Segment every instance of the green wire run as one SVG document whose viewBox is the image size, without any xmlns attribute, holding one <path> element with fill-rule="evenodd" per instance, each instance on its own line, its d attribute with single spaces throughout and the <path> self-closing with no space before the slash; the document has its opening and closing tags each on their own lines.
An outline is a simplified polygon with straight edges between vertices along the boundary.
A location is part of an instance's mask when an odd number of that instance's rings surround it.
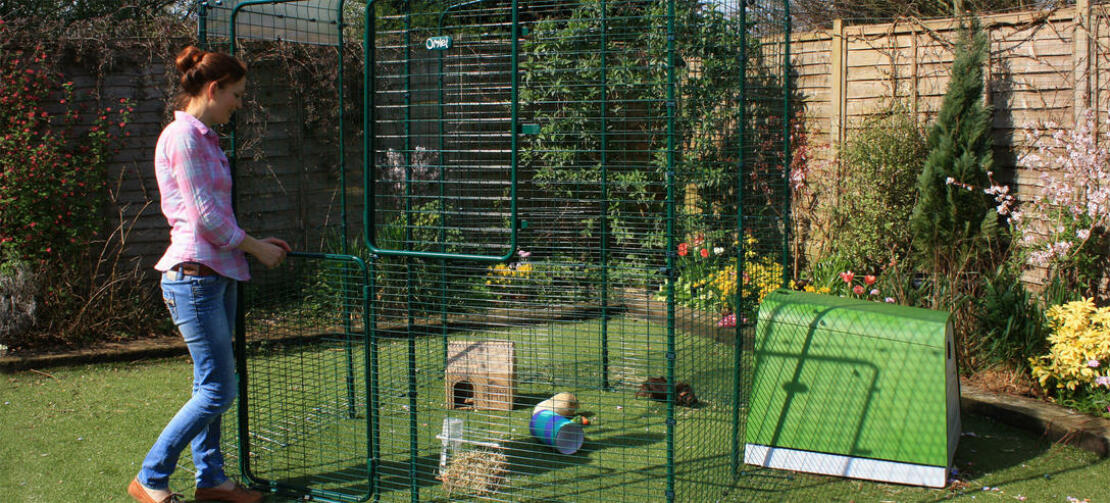
<svg viewBox="0 0 1110 503">
<path fill-rule="evenodd" d="M 266 1 L 204 6 L 198 32 L 212 47 L 230 47 L 254 71 L 283 77 L 249 81 L 252 104 L 240 112 L 230 156 L 236 164 L 237 213 L 244 228 L 291 237 L 298 252 L 280 270 L 258 271 L 242 288 L 236 355 L 241 373 L 240 416 L 227 435 L 245 479 L 278 494 L 324 501 L 751 501 L 779 492 L 793 498 L 821 482 L 743 464 L 755 325 L 760 299 L 789 277 L 787 155 L 789 144 L 788 10 L 783 2 L 648 0 L 538 0 L 346 4 L 339 0 Z M 573 453 L 558 452 L 559 437 L 532 434 L 533 408 L 559 393 L 574 393 L 583 441 Z"/>
</svg>

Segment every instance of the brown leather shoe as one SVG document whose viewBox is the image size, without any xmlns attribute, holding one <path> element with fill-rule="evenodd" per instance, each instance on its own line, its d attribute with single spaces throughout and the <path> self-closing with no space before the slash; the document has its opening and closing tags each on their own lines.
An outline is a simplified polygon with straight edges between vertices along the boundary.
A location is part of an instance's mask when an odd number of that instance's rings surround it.
<svg viewBox="0 0 1110 503">
<path fill-rule="evenodd" d="M 144 488 L 136 478 L 132 480 L 128 487 L 128 494 L 134 499 L 140 503 L 185 503 L 181 495 L 177 493 L 172 493 L 168 496 L 160 501 L 155 500 L 149 496 Z"/>
<path fill-rule="evenodd" d="M 234 487 L 228 490 L 212 488 L 197 488 L 195 492 L 195 498 L 198 502 L 205 501 L 215 501 L 229 503 L 257 503 L 263 500 L 263 493 L 249 489 L 236 482 Z"/>
</svg>

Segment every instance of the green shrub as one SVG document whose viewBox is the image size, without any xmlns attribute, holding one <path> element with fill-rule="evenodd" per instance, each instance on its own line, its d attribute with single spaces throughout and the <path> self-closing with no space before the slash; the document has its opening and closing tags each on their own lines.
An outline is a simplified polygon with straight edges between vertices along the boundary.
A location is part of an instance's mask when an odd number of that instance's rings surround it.
<svg viewBox="0 0 1110 503">
<path fill-rule="evenodd" d="M 104 211 L 113 204 L 113 192 L 108 185 L 108 163 L 121 144 L 132 107 L 126 98 L 101 106 L 93 103 L 92 96 L 79 93 L 55 68 L 62 55 L 50 51 L 33 36 L 26 26 L 0 20 L 0 275 L 5 283 L 4 301 L 20 303 L 1 315 L 15 315 L 3 331 L 4 344 L 15 350 L 125 338 L 159 331 L 158 323 L 165 315 L 145 278 L 150 273 L 136 262 L 123 263 L 121 251 L 136 220 L 124 218 L 122 210 L 109 219 Z M 27 314 L 35 305 L 33 317 Z"/>
<path fill-rule="evenodd" d="M 675 264 L 678 274 L 674 284 L 674 301 L 679 305 L 698 310 L 725 316 L 739 314 L 739 320 L 733 315 L 732 322 L 747 323 L 754 315 L 766 295 L 782 286 L 783 266 L 777 260 L 778 254 L 759 254 L 758 240 L 750 234 L 745 239 L 745 253 L 739 278 L 737 272 L 736 243 L 729 245 L 727 241 L 714 241 L 699 235 L 690 241 L 677 244 Z M 665 282 L 659 288 L 656 299 L 665 302 L 667 286 Z"/>
<path fill-rule="evenodd" d="M 987 39 L 974 18 L 971 26 L 962 28 L 951 72 L 951 77 L 937 121 L 930 128 L 928 139 L 928 155 L 917 183 L 918 198 L 910 219 L 915 246 L 934 272 L 945 274 L 973 266 L 984 255 L 999 231 L 998 216 L 992 196 L 982 189 L 991 186 L 990 175 L 993 162 L 991 127 L 992 111 L 983 102 L 983 62 L 987 54 Z"/>
<path fill-rule="evenodd" d="M 1047 354 L 1029 358 L 1033 375 L 1046 390 L 1053 392 L 1060 403 L 1086 413 L 1110 415 L 1110 374 L 1106 369 L 1110 362 L 1110 347 L 1107 343 L 1110 338 L 1110 307 L 1097 307 L 1091 298 L 1050 307 L 1046 313 L 1051 330 L 1048 340 L 1051 345 Z"/>
<path fill-rule="evenodd" d="M 902 259 L 909 251 L 912 235 L 907 224 L 915 202 L 914 184 L 922 168 L 927 149 L 925 139 L 913 115 L 903 107 L 895 105 L 889 111 L 864 122 L 861 129 L 847 143 L 841 155 L 846 167 L 840 206 L 837 210 L 838 231 L 831 236 L 830 254 L 840 261 L 851 264 L 859 270 L 876 271 L 893 259 Z"/>
<path fill-rule="evenodd" d="M 1042 352 L 1046 346 L 1044 314 L 1034 298 L 1025 287 L 1017 270 L 1004 264 L 998 268 L 995 275 L 984 279 L 981 295 L 976 299 L 976 319 L 979 328 L 969 343 L 977 348 L 984 362 L 990 364 L 1014 365 L 1021 370 L 1028 369 L 1027 362 L 1029 358 Z"/>
<path fill-rule="evenodd" d="M 107 193 L 107 165 L 131 111 L 131 105 L 124 99 L 117 107 L 108 106 L 94 111 L 92 123 L 87 129 L 82 127 L 82 116 L 72 84 L 50 68 L 47 53 L 41 45 L 26 50 L 12 44 L 0 44 L 0 192 L 0 260 L 17 259 L 36 261 L 63 257 L 65 262 L 70 262 L 87 248 L 87 243 L 103 229 L 105 222 L 100 216 Z M 0 40 L 11 36 L 6 24 L 0 21 Z"/>
</svg>

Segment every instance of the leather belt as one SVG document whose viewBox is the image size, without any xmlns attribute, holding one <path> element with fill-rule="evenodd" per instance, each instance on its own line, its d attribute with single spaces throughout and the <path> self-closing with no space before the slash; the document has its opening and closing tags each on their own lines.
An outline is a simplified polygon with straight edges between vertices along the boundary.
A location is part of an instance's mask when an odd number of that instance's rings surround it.
<svg viewBox="0 0 1110 503">
<path fill-rule="evenodd" d="M 184 263 L 179 263 L 172 267 L 171 270 L 176 271 L 184 275 L 193 276 L 210 276 L 219 274 L 209 267 L 203 264 L 190 262 L 182 262 Z"/>
</svg>

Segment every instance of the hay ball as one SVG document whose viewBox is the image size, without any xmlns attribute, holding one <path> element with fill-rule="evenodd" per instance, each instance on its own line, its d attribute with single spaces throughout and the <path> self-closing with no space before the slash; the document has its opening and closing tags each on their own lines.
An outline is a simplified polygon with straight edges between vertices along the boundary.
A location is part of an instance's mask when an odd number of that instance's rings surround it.
<svg viewBox="0 0 1110 503">
<path fill-rule="evenodd" d="M 498 449 L 480 449 L 463 451 L 452 457 L 444 471 L 440 475 L 444 488 L 451 497 L 456 493 L 483 496 L 495 493 L 507 482 L 508 474 L 508 460 L 506 455 Z"/>
<path fill-rule="evenodd" d="M 533 415 L 543 410 L 548 410 L 564 417 L 570 417 L 574 416 L 578 408 L 578 400 L 574 394 L 566 392 L 562 392 L 557 394 L 550 398 L 539 403 L 533 410 Z"/>
</svg>

